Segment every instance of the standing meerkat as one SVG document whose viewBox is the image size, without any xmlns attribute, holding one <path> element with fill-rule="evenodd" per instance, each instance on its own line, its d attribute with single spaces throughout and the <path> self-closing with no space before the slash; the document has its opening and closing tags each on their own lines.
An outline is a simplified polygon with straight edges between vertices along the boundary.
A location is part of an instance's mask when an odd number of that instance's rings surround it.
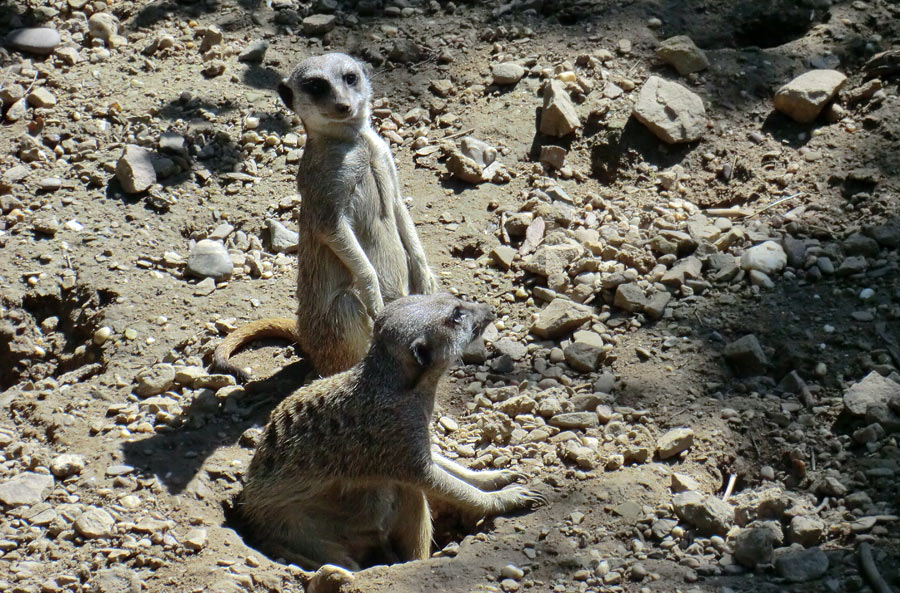
<svg viewBox="0 0 900 593">
<path fill-rule="evenodd" d="M 375 324 L 373 341 L 367 355 L 350 370 L 319 380 L 294 392 L 274 409 L 248 469 L 245 486 L 234 505 L 249 541 L 270 555 L 312 570 L 329 563 L 351 570 L 430 557 L 432 526 L 428 498 L 442 500 L 487 517 L 546 503 L 544 495 L 520 486 L 507 486 L 523 475 L 513 470 L 472 471 L 431 451 L 430 426 L 438 381 L 449 366 L 459 358 L 464 347 L 480 335 L 493 316 L 489 306 L 464 302 L 447 294 L 411 295 L 388 304 Z"/>
<path fill-rule="evenodd" d="M 388 146 L 370 125 L 371 86 L 361 64 L 345 54 L 333 53 L 305 59 L 277 88 L 284 105 L 298 114 L 308 135 L 296 178 L 301 201 L 297 218 L 299 229 L 297 294 L 298 306 L 296 319 L 270 318 L 255 321 L 230 333 L 214 351 L 213 367 L 249 380 L 248 375 L 227 360 L 236 349 L 255 339 L 279 337 L 295 340 L 320 375 L 326 376 L 348 369 L 365 355 L 371 338 L 373 321 L 386 303 L 408 294 L 431 294 L 438 288 L 412 220 L 402 199 L 395 164 Z"/>
</svg>

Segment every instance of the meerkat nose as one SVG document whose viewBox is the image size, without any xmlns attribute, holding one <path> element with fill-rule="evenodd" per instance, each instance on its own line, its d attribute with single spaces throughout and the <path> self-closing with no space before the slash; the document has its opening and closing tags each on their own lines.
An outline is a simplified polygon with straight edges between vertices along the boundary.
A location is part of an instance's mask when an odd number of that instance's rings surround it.
<svg viewBox="0 0 900 593">
<path fill-rule="evenodd" d="M 346 114 L 350 112 L 350 105 L 345 103 L 337 103 L 335 106 L 336 111 L 341 114 Z"/>
</svg>

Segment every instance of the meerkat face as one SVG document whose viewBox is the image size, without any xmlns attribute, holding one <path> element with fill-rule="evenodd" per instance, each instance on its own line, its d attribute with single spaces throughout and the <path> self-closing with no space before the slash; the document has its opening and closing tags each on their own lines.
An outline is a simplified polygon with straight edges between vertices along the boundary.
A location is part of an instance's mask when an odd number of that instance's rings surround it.
<svg viewBox="0 0 900 593">
<path fill-rule="evenodd" d="M 285 105 L 299 115 L 307 131 L 327 133 L 348 125 L 357 129 L 366 124 L 369 118 L 369 100 L 371 96 L 371 87 L 363 65 L 345 54 L 330 53 L 308 58 L 299 64 L 290 76 L 279 83 L 278 92 Z"/>
<path fill-rule="evenodd" d="M 445 292 L 431 295 L 413 295 L 399 299 L 387 305 L 375 323 L 375 341 L 388 345 L 401 360 L 405 359 L 421 368 L 446 367 L 458 359 L 467 345 L 480 336 L 489 323 L 494 319 L 494 313 L 488 305 L 463 301 Z"/>
</svg>

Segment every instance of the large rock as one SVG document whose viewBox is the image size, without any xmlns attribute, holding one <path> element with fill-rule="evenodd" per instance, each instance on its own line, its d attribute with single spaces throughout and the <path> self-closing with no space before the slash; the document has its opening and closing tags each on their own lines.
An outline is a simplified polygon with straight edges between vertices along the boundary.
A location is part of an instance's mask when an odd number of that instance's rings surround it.
<svg viewBox="0 0 900 593">
<path fill-rule="evenodd" d="M 835 96 L 839 92 L 846 80 L 846 76 L 836 70 L 826 70 L 809 71 L 797 77 L 779 89 L 774 98 L 774 104 L 775 108 L 800 123 L 806 123 L 814 121 L 825 107 Z"/>
<path fill-rule="evenodd" d="M 820 578 L 827 572 L 829 565 L 829 559 L 820 548 L 816 547 L 805 549 L 795 544 L 788 548 L 779 548 L 775 554 L 775 567 L 778 575 L 791 582 L 804 582 Z"/>
<path fill-rule="evenodd" d="M 38 55 L 49 55 L 59 46 L 61 39 L 59 34 L 55 29 L 49 28 L 22 28 L 11 31 L 7 36 L 6 41 L 13 48 L 25 52 Z"/>
<path fill-rule="evenodd" d="M 556 298 L 546 307 L 540 313 L 537 319 L 531 328 L 531 333 L 545 339 L 555 339 L 565 335 L 591 319 L 593 315 L 592 308 L 561 298 Z"/>
<path fill-rule="evenodd" d="M 875 371 L 871 371 L 868 375 L 847 390 L 843 397 L 845 407 L 852 415 L 864 416 L 870 408 L 876 406 L 887 406 L 892 398 L 900 398 L 900 384 L 884 377 Z"/>
<path fill-rule="evenodd" d="M 201 278 L 211 278 L 215 280 L 229 279 L 233 271 L 233 263 L 224 245 L 218 241 L 205 239 L 197 242 L 191 250 L 187 264 L 187 270 L 192 274 Z"/>
<path fill-rule="evenodd" d="M 49 494 L 54 484 L 54 479 L 52 475 L 24 472 L 0 484 L 0 503 L 10 507 L 25 505 L 32 505 L 42 502 Z"/>
<path fill-rule="evenodd" d="M 540 132 L 549 136 L 560 137 L 566 136 L 574 132 L 581 124 L 576 110 L 563 83 L 558 80 L 552 80 L 544 87 L 543 102 L 540 124 Z"/>
<path fill-rule="evenodd" d="M 725 347 L 724 352 L 726 359 L 730 362 L 737 373 L 741 375 L 756 375 L 761 373 L 765 370 L 767 363 L 767 359 L 755 335 L 749 334 L 730 343 Z"/>
<path fill-rule="evenodd" d="M 748 249 L 741 255 L 741 267 L 747 271 L 756 270 L 768 275 L 783 270 L 787 263 L 787 256 L 781 245 L 773 241 L 767 241 Z"/>
<path fill-rule="evenodd" d="M 706 129 L 707 119 L 702 99 L 697 94 L 674 82 L 668 81 L 657 76 L 652 76 L 644 83 L 633 109 L 633 115 L 646 126 L 659 138 L 666 143 L 673 144 L 692 142 L 700 138 Z"/>
<path fill-rule="evenodd" d="M 674 67 L 683 76 L 709 68 L 709 62 L 703 51 L 698 48 L 690 37 L 684 35 L 680 35 L 665 39 L 657 50 L 657 56 L 664 62 Z"/>
<path fill-rule="evenodd" d="M 673 506 L 676 514 L 679 518 L 695 527 L 704 535 L 726 535 L 734 519 L 734 512 L 732 506 L 715 496 L 711 495 L 705 497 L 696 491 L 686 491 L 675 495 L 673 499 Z"/>
<path fill-rule="evenodd" d="M 122 155 L 117 162 L 115 176 L 126 193 L 142 193 L 151 187 L 157 180 L 155 168 L 153 162 L 153 153 L 139 146 L 130 144 L 125 147 Z"/>
</svg>

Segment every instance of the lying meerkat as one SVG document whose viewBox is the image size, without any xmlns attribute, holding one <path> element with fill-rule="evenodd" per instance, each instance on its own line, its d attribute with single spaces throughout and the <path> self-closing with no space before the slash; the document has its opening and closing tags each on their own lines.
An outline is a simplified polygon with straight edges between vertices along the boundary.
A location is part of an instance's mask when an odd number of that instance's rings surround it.
<svg viewBox="0 0 900 593">
<path fill-rule="evenodd" d="M 446 294 L 408 296 L 388 304 L 375 323 L 373 340 L 367 355 L 350 370 L 317 381 L 292 393 L 274 409 L 247 472 L 245 485 L 234 506 L 251 542 L 267 553 L 310 570 L 331 563 L 351 570 L 429 557 L 433 527 L 427 498 L 447 502 L 486 517 L 547 503 L 544 495 L 520 486 L 505 487 L 523 476 L 512 470 L 472 471 L 431 451 L 430 426 L 438 381 L 469 343 L 480 335 L 494 316 L 488 306 L 465 302 Z"/>
<path fill-rule="evenodd" d="M 299 165 L 297 184 L 302 199 L 297 219 L 299 228 L 297 298 L 298 306 L 296 319 L 270 318 L 255 321 L 230 333 L 214 351 L 213 367 L 249 380 L 248 375 L 227 360 L 236 349 L 257 338 L 282 337 L 296 342 L 320 375 L 326 376 L 348 369 L 366 354 L 372 331 L 372 323 L 385 304 L 408 294 L 428 294 L 438 288 L 410 215 L 402 200 L 395 164 L 388 146 L 370 125 L 371 86 L 361 64 L 345 54 L 333 53 L 305 59 L 277 88 L 283 102 L 300 116 L 308 138 Z"/>
</svg>

